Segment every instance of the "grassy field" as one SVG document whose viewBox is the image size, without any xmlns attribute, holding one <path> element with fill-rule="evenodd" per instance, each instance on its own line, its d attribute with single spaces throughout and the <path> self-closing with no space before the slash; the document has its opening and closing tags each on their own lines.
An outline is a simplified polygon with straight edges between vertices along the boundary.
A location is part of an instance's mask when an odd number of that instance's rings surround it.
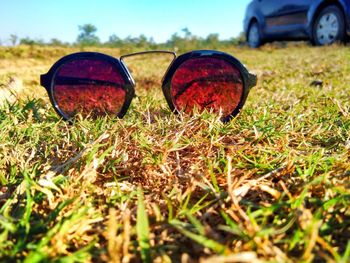
<svg viewBox="0 0 350 263">
<path fill-rule="evenodd" d="M 175 117 L 168 109 L 161 92 L 160 81 L 168 63 L 167 58 L 152 56 L 129 60 L 129 66 L 138 84 L 136 90 L 138 95 L 124 119 L 79 120 L 72 126 L 58 118 L 50 104 L 45 90 L 39 86 L 39 75 L 46 72 L 59 57 L 80 50 L 72 48 L 54 48 L 34 47 L 0 48 L 0 91 L 2 100 L 0 108 L 0 261 L 15 262 L 140 262 L 350 262 L 350 47 L 337 46 L 316 48 L 302 44 L 285 47 L 265 46 L 258 50 L 235 48 L 224 50 L 240 59 L 247 67 L 258 75 L 258 84 L 251 92 L 241 113 L 228 124 L 222 124 L 215 115 L 204 113 L 200 115 Z M 117 49 L 93 49 L 116 56 L 120 55 Z M 9 88 L 17 94 L 7 93 Z M 10 102 L 4 102 L 5 95 Z"/>
</svg>

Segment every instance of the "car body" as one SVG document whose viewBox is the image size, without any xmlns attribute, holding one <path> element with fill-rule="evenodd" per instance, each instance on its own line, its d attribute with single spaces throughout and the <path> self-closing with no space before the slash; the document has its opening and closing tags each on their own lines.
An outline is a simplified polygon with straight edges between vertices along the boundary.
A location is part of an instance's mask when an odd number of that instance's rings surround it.
<svg viewBox="0 0 350 263">
<path fill-rule="evenodd" d="M 344 41 L 346 36 L 350 34 L 350 0 L 252 0 L 247 7 L 244 22 L 244 31 L 246 34 L 248 44 L 252 47 L 256 47 L 266 42 L 277 40 L 299 40 L 308 39 L 317 45 L 322 45 L 331 44 L 336 41 Z"/>
</svg>

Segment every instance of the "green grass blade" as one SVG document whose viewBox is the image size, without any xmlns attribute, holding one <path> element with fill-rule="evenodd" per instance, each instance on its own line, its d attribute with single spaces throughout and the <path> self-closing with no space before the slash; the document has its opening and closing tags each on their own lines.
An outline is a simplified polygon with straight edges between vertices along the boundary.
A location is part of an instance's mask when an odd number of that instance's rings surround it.
<svg viewBox="0 0 350 263">
<path fill-rule="evenodd" d="M 138 190 L 138 195 L 137 216 L 137 221 L 136 225 L 137 233 L 137 237 L 139 245 L 141 252 L 141 258 L 143 262 L 151 262 L 150 250 L 149 235 L 149 227 L 148 216 L 145 208 L 144 201 L 143 192 L 141 187 L 139 187 Z"/>
<path fill-rule="evenodd" d="M 346 248 L 346 249 L 342 258 L 340 262 L 344 263 L 346 262 L 350 262 L 350 241 L 348 241 Z"/>
<path fill-rule="evenodd" d="M 220 254 L 224 254 L 226 250 L 225 246 L 213 240 L 208 238 L 203 235 L 199 235 L 185 229 L 179 221 L 175 220 L 171 221 L 171 225 L 175 227 L 178 231 L 187 237 L 193 240 L 204 247 L 206 247 L 212 250 L 216 253 Z"/>
</svg>

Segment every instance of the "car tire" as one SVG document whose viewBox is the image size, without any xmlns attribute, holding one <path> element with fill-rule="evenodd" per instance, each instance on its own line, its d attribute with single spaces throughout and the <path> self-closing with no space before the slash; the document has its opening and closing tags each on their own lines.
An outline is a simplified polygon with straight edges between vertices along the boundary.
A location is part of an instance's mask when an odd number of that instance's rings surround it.
<svg viewBox="0 0 350 263">
<path fill-rule="evenodd" d="M 247 42 L 249 46 L 249 47 L 253 48 L 257 48 L 262 45 L 262 40 L 261 38 L 259 26 L 257 22 L 252 22 L 249 27 L 249 29 L 247 35 Z"/>
<path fill-rule="evenodd" d="M 319 46 L 328 45 L 332 44 L 336 42 L 344 42 L 345 38 L 345 27 L 344 16 L 342 12 L 338 7 L 334 5 L 330 5 L 321 10 L 314 21 L 312 28 L 312 40 L 313 44 Z"/>
</svg>

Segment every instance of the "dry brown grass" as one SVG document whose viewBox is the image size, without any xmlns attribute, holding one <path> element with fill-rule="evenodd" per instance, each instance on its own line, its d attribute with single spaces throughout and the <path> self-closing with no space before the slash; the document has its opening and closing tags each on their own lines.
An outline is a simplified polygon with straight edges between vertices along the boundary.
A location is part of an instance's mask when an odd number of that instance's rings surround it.
<svg viewBox="0 0 350 263">
<path fill-rule="evenodd" d="M 259 83 L 249 96 L 247 103 L 238 117 L 227 124 L 223 124 L 212 113 L 176 117 L 168 110 L 159 86 L 159 80 L 167 67 L 166 59 L 144 58 L 129 61 L 129 65 L 138 83 L 136 98 L 124 119 L 79 120 L 73 126 L 59 120 L 49 105 L 44 89 L 39 87 L 38 76 L 46 71 L 59 56 L 75 50 L 32 49 L 32 56 L 18 55 L 0 60 L 0 80 L 5 86 L 10 77 L 22 81 L 25 90 L 18 102 L 0 107 L 0 182 L 2 187 L 0 197 L 0 256 L 3 260 L 52 261 L 82 261 L 137 262 L 151 258 L 155 262 L 309 262 L 313 261 L 348 262 L 350 253 L 350 200 L 349 93 L 350 69 L 349 50 L 345 47 L 314 48 L 306 46 L 283 48 L 266 46 L 259 50 L 233 48 L 226 50 L 240 59 L 259 75 Z M 119 55 L 116 50 L 97 50 L 108 54 Z M 34 54 L 50 54 L 50 58 L 34 57 Z M 315 80 L 323 81 L 321 86 L 310 85 Z"/>
</svg>

